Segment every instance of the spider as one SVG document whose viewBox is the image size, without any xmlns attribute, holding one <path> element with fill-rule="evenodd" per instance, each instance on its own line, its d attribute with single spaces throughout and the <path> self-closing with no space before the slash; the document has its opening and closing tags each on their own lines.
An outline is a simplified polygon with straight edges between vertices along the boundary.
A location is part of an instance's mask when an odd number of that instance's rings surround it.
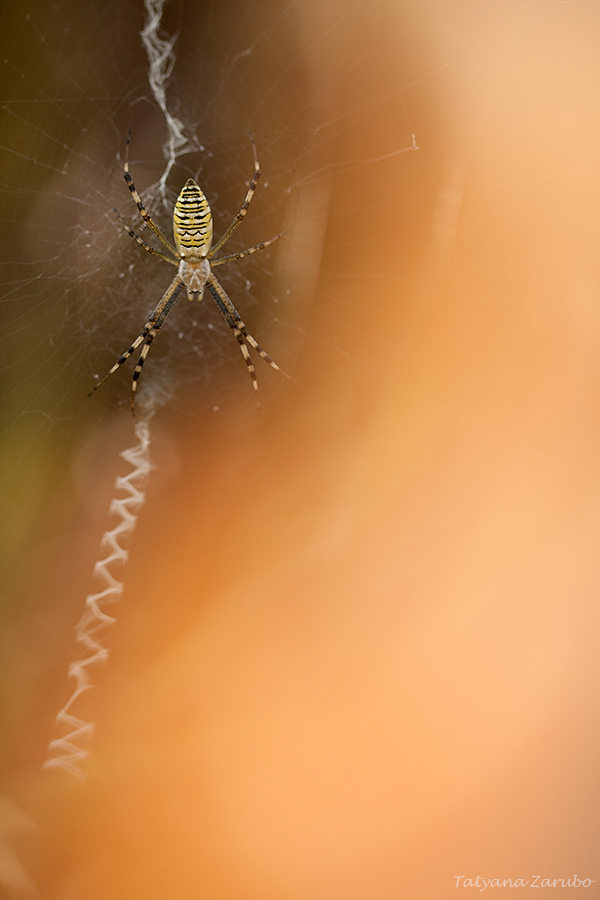
<svg viewBox="0 0 600 900">
<path fill-rule="evenodd" d="M 127 136 L 124 169 L 124 178 L 144 222 L 168 250 L 170 255 L 158 250 L 144 241 L 125 221 L 115 208 L 114 211 L 130 236 L 148 252 L 177 267 L 177 274 L 150 315 L 141 332 L 103 378 L 94 386 L 89 396 L 109 378 L 142 345 L 141 353 L 133 373 L 131 409 L 134 416 L 137 384 L 152 343 L 163 325 L 181 290 L 185 287 L 189 300 L 202 300 L 205 287 L 209 290 L 220 312 L 237 340 L 255 391 L 259 391 L 257 375 L 248 350 L 248 344 L 272 367 L 289 379 L 294 380 L 278 366 L 248 331 L 238 312 L 222 286 L 212 272 L 213 268 L 228 262 L 236 261 L 267 247 L 281 238 L 285 232 L 243 251 L 216 259 L 212 258 L 231 237 L 245 217 L 261 174 L 254 139 L 250 132 L 254 161 L 254 172 L 240 210 L 223 235 L 211 249 L 213 233 L 212 215 L 208 201 L 197 183 L 191 178 L 187 180 L 176 201 L 173 216 L 174 245 L 164 236 L 147 211 L 134 184 L 129 168 L 128 158 L 131 130 Z"/>
</svg>

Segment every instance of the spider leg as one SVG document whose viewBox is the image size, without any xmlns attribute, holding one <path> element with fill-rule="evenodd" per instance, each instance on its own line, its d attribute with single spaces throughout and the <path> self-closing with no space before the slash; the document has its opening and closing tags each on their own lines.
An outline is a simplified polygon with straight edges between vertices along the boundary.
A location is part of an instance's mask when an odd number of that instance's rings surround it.
<svg viewBox="0 0 600 900">
<path fill-rule="evenodd" d="M 127 233 L 141 246 L 148 252 L 159 257 L 173 265 L 178 266 L 179 264 L 179 259 L 176 260 L 168 256 L 157 250 L 145 242 L 127 223 L 115 207 L 113 210 L 121 222 Z"/>
<path fill-rule="evenodd" d="M 250 354 L 242 333 L 237 326 L 235 321 L 230 315 L 226 307 L 221 298 L 220 293 L 209 283 L 207 285 L 218 307 L 224 318 L 238 342 L 243 357 L 252 381 L 252 385 L 256 395 L 257 402 L 258 404 L 258 381 L 255 368 L 251 360 Z"/>
<path fill-rule="evenodd" d="M 226 318 L 227 324 L 228 324 L 237 340 L 248 371 L 252 380 L 252 385 L 255 392 L 257 402 L 260 406 L 258 399 L 258 381 L 255 368 L 251 360 L 250 354 L 242 333 L 240 331 L 233 322 Z M 223 314 L 223 309 L 220 310 Z"/>
<path fill-rule="evenodd" d="M 251 248 L 245 250 L 238 253 L 234 254 L 211 261 L 211 268 L 227 262 L 236 261 L 263 249 L 274 243 L 287 233 L 284 231 L 276 236 Z"/>
<path fill-rule="evenodd" d="M 260 166 L 258 161 L 256 148 L 252 132 L 249 132 L 252 145 L 254 160 L 254 172 L 246 196 L 238 213 L 224 234 L 208 254 L 210 260 L 229 239 L 247 214 L 248 208 L 253 197 L 261 174 Z"/>
<path fill-rule="evenodd" d="M 146 224 L 166 247 L 170 250 L 173 255 L 179 259 L 176 249 L 164 236 L 156 225 L 147 211 L 135 186 L 129 170 L 129 162 L 128 160 L 131 135 L 131 128 L 127 135 L 126 145 L 124 171 L 124 178 L 131 194 L 143 219 Z"/>
<path fill-rule="evenodd" d="M 207 281 L 207 286 L 227 324 L 238 341 L 243 356 L 253 381 L 254 390 L 258 391 L 258 383 L 255 372 L 250 360 L 246 342 L 270 365 L 290 380 L 295 380 L 278 366 L 249 333 L 239 314 L 223 288 L 212 274 Z"/>
<path fill-rule="evenodd" d="M 143 329 L 133 342 L 129 349 L 122 354 L 117 361 L 103 378 L 95 384 L 88 397 L 122 366 L 142 343 L 144 345 L 140 359 L 134 371 L 132 392 L 134 397 L 139 376 L 143 363 L 149 351 L 149 346 L 162 326 L 171 308 L 183 286 L 183 282 L 177 276 L 171 284 L 151 314 Z"/>
</svg>

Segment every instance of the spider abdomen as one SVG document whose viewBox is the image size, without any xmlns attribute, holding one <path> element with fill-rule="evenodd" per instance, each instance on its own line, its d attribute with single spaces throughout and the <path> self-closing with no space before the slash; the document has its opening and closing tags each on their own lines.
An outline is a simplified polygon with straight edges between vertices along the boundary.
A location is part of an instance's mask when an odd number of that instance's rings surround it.
<svg viewBox="0 0 600 900">
<path fill-rule="evenodd" d="M 211 246 L 213 233 L 212 216 L 208 201 L 197 183 L 192 179 L 188 179 L 177 199 L 174 210 L 173 221 L 173 228 L 175 244 L 179 254 L 184 259 L 202 258 L 206 256 Z"/>
</svg>

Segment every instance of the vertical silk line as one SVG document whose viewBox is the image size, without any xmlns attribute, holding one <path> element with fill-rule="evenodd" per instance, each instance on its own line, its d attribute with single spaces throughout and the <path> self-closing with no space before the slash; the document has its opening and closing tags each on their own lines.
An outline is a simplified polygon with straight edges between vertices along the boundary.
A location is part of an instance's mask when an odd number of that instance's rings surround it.
<svg viewBox="0 0 600 900">
<path fill-rule="evenodd" d="M 110 513 L 118 518 L 116 526 L 103 535 L 101 543 L 109 552 L 94 565 L 94 578 L 101 584 L 101 589 L 86 596 L 83 614 L 76 628 L 76 642 L 83 647 L 83 655 L 71 664 L 68 675 L 76 681 L 72 694 L 57 715 L 55 727 L 59 735 L 50 741 L 44 768 L 61 768 L 80 778 L 86 777 L 81 764 L 89 754 L 88 744 L 95 725 L 76 715 L 72 710 L 78 698 L 92 687 L 90 668 L 107 660 L 110 651 L 104 646 L 105 629 L 116 621 L 106 610 L 119 600 L 124 590 L 124 583 L 115 576 L 113 567 L 127 563 L 128 551 L 122 544 L 123 539 L 131 537 L 137 522 L 137 513 L 145 501 L 145 483 L 152 466 L 149 455 L 150 435 L 149 423 L 157 405 L 163 405 L 156 396 L 148 395 L 143 417 L 134 425 L 137 444 L 120 454 L 133 467 L 128 476 L 116 478 L 115 491 L 125 495 L 112 499 Z M 166 194 L 166 181 L 178 155 L 202 148 L 195 139 L 186 138 L 184 123 L 169 111 L 166 90 L 175 62 L 174 48 L 176 37 L 162 38 L 159 33 L 165 0 L 144 0 L 146 15 L 144 28 L 140 34 L 149 61 L 148 79 L 152 93 L 165 118 L 167 130 L 167 141 L 163 149 L 167 164 L 158 185 L 164 201 Z"/>
<path fill-rule="evenodd" d="M 164 201 L 167 178 L 178 156 L 184 153 L 203 149 L 194 138 L 188 139 L 184 133 L 185 127 L 184 123 L 170 112 L 167 101 L 166 90 L 175 62 L 174 46 L 176 41 L 176 35 L 166 39 L 160 37 L 159 32 L 165 0 L 145 0 L 146 17 L 144 27 L 140 35 L 148 57 L 149 66 L 148 79 L 153 96 L 164 115 L 168 134 L 167 141 L 163 149 L 167 164 L 157 186 Z"/>
<path fill-rule="evenodd" d="M 76 682 L 73 692 L 55 718 L 56 731 L 64 733 L 50 741 L 44 768 L 61 768 L 82 779 L 86 777 L 80 765 L 90 752 L 86 747 L 95 725 L 75 715 L 72 709 L 79 697 L 93 686 L 90 671 L 91 667 L 107 660 L 110 651 L 104 645 L 105 629 L 117 620 L 105 610 L 120 599 L 125 584 L 114 575 L 114 566 L 126 564 L 129 554 L 122 542 L 135 531 L 139 510 L 146 500 L 145 484 L 152 467 L 149 453 L 150 439 L 149 423 L 154 410 L 149 409 L 142 420 L 135 422 L 135 435 L 137 443 L 119 454 L 133 467 L 127 476 L 119 476 L 115 483 L 115 496 L 111 501 L 109 514 L 117 517 L 117 524 L 111 530 L 104 532 L 100 545 L 109 552 L 94 565 L 94 577 L 99 583 L 100 590 L 86 596 L 83 614 L 76 627 L 76 642 L 83 647 L 83 655 L 69 666 L 69 676 Z"/>
</svg>

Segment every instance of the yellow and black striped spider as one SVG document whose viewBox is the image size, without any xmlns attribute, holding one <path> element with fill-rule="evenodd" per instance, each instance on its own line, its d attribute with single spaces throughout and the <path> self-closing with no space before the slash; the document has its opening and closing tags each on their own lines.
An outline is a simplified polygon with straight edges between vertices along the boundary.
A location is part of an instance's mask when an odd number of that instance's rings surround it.
<svg viewBox="0 0 600 900">
<path fill-rule="evenodd" d="M 255 390 L 258 391 L 258 381 L 248 348 L 248 344 L 273 368 L 290 378 L 260 346 L 249 332 L 229 297 L 211 270 L 224 263 L 238 260 L 267 247 L 283 236 L 284 231 L 267 241 L 240 252 L 217 259 L 212 259 L 233 234 L 246 215 L 260 176 L 260 168 L 253 138 L 250 134 L 254 158 L 254 172 L 240 210 L 220 240 L 211 248 L 213 233 L 212 215 L 208 201 L 197 183 L 191 178 L 187 180 L 175 204 L 173 218 L 174 246 L 161 232 L 145 208 L 129 171 L 128 156 L 131 132 L 127 137 L 124 170 L 124 178 L 144 222 L 168 250 L 171 257 L 151 246 L 129 227 L 118 211 L 114 210 L 129 235 L 148 252 L 179 268 L 178 272 L 149 317 L 141 332 L 104 377 L 94 387 L 89 396 L 101 385 L 142 345 L 140 356 L 133 373 L 131 409 L 134 414 L 137 384 L 152 342 L 164 323 L 182 288 L 186 288 L 189 299 L 201 301 L 205 287 L 209 290 L 219 310 L 238 342 Z"/>
</svg>

